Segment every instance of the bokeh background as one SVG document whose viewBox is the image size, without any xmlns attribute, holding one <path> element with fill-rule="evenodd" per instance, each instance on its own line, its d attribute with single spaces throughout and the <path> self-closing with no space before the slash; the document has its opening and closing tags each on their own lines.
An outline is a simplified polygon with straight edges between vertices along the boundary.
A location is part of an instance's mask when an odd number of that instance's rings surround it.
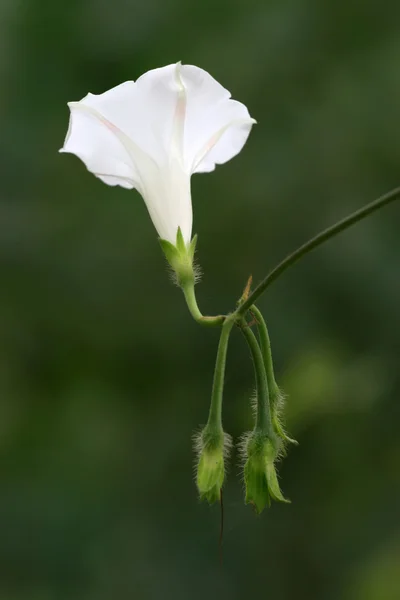
<svg viewBox="0 0 400 600">
<path fill-rule="evenodd" d="M 400 207 L 393 205 L 324 246 L 284 275 L 259 302 L 270 328 L 278 379 L 288 395 L 286 416 L 290 433 L 301 442 L 280 465 L 281 484 L 292 505 L 275 505 L 258 518 L 244 505 L 238 461 L 234 454 L 225 493 L 224 565 L 218 562 L 219 509 L 198 503 L 192 473 L 191 434 L 207 417 L 218 331 L 203 330 L 190 319 L 179 291 L 170 284 L 153 227 L 138 194 L 102 184 L 73 156 L 58 154 L 68 125 L 67 101 L 81 99 L 88 91 L 99 93 L 146 70 L 180 60 L 206 68 L 244 104 L 258 121 L 241 155 L 211 174 L 193 177 L 195 230 L 199 235 L 198 257 L 205 274 L 197 295 L 205 314 L 231 310 L 251 272 L 258 282 L 277 261 L 314 233 L 400 183 L 400 4 L 394 1 L 318 0 L 204 0 L 198 3 L 185 0 L 0 0 L 0 600 L 181 600 L 269 598 L 276 600 L 398 600 L 400 596 L 400 319 L 399 237 Z M 235 332 L 230 346 L 224 409 L 224 426 L 236 439 L 253 425 L 248 402 L 253 388 L 251 360 L 239 334 Z"/>
</svg>

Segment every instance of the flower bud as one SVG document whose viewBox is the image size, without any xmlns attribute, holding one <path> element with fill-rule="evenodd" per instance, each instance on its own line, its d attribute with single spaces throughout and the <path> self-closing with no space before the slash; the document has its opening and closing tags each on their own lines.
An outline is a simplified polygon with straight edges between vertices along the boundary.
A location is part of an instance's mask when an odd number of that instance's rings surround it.
<svg viewBox="0 0 400 600">
<path fill-rule="evenodd" d="M 244 476 L 246 495 L 245 501 L 254 505 L 257 513 L 261 513 L 265 506 L 270 506 L 272 500 L 288 503 L 289 501 L 284 498 L 280 489 L 274 463 L 278 453 L 276 441 L 271 439 L 263 433 L 255 431 L 246 435 L 242 441 L 242 452 L 245 463 L 244 466 Z"/>
<path fill-rule="evenodd" d="M 211 432 L 206 425 L 203 431 L 196 435 L 194 439 L 195 450 L 198 456 L 196 480 L 198 490 L 201 499 L 206 500 L 211 504 L 220 500 L 220 491 L 223 485 L 225 474 L 225 463 L 231 444 L 231 440 L 230 436 L 222 431 Z"/>
</svg>

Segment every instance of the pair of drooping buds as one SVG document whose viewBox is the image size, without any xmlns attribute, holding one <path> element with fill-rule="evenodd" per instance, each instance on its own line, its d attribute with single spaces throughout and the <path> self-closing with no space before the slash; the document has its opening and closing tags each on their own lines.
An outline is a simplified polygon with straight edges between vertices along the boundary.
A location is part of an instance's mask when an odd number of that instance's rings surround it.
<svg viewBox="0 0 400 600">
<path fill-rule="evenodd" d="M 270 506 L 272 500 L 288 503 L 281 492 L 276 473 L 276 461 L 284 454 L 285 440 L 275 431 L 263 431 L 259 426 L 255 426 L 254 430 L 243 435 L 239 443 L 239 454 L 241 459 L 245 492 L 245 502 L 253 505 L 257 513 L 261 513 L 266 506 Z M 226 465 L 232 446 L 232 437 L 220 428 L 215 429 L 207 424 L 204 429 L 194 436 L 194 447 L 197 455 L 196 480 L 200 498 L 206 500 L 211 504 L 220 500 L 221 492 L 225 479 Z M 257 402 L 257 396 L 254 401 L 255 406 Z"/>
<path fill-rule="evenodd" d="M 194 264 L 196 236 L 192 239 L 192 208 L 190 182 L 191 174 L 213 171 L 216 165 L 229 161 L 242 149 L 255 122 L 244 105 L 231 99 L 230 93 L 205 71 L 197 67 L 178 63 L 144 73 L 136 82 L 128 81 L 100 95 L 87 94 L 81 101 L 69 103 L 71 113 L 69 129 L 61 152 L 73 153 L 79 157 L 90 171 L 107 184 L 137 190 L 142 196 L 159 236 L 163 251 L 185 296 L 188 307 L 193 317 L 203 325 L 222 326 L 208 423 L 197 438 L 196 449 L 198 453 L 197 482 L 200 495 L 211 503 L 217 500 L 224 481 L 225 463 L 231 439 L 222 430 L 222 396 L 226 351 L 231 328 L 236 324 L 241 328 L 249 344 L 255 366 L 257 389 L 256 424 L 253 432 L 243 439 L 242 448 L 247 501 L 253 503 L 259 512 L 273 499 L 285 501 L 279 489 L 274 464 L 287 439 L 280 425 L 278 415 L 282 400 L 274 379 L 267 329 L 261 315 L 253 308 L 259 331 L 259 344 L 241 314 L 204 318 L 197 305 L 194 290 L 196 275 Z"/>
<path fill-rule="evenodd" d="M 252 402 L 255 419 L 254 429 L 241 437 L 238 447 L 242 465 L 246 504 L 251 503 L 259 514 L 272 500 L 288 503 L 281 492 L 276 473 L 276 461 L 285 455 L 287 443 L 298 443 L 286 434 L 281 422 L 284 403 L 284 397 L 275 380 L 270 341 L 267 326 L 260 311 L 253 305 L 251 312 L 258 329 L 258 341 L 245 319 L 235 322 L 241 329 L 248 343 L 254 365 L 256 388 Z M 225 467 L 232 445 L 232 437 L 223 431 L 221 414 L 223 381 L 220 377 L 221 364 L 224 360 L 224 331 L 221 337 L 215 370 L 213 390 L 208 422 L 202 431 L 195 435 L 195 450 L 198 456 L 196 478 L 200 497 L 211 503 L 219 500 L 225 477 Z M 248 286 L 241 300 L 246 300 Z"/>
</svg>

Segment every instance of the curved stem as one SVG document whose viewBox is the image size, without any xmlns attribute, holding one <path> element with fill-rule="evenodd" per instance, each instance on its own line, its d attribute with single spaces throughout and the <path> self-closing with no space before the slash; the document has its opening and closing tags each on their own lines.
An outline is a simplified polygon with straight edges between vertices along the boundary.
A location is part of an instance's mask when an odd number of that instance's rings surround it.
<svg viewBox="0 0 400 600">
<path fill-rule="evenodd" d="M 223 392 L 227 352 L 230 334 L 235 321 L 228 316 L 223 323 L 217 354 L 213 383 L 212 394 L 208 420 L 207 424 L 208 430 L 218 432 L 222 431 L 222 410 Z"/>
<path fill-rule="evenodd" d="M 250 309 L 256 320 L 260 339 L 260 344 L 264 362 L 269 392 L 271 412 L 271 417 L 273 426 L 276 433 L 284 442 L 295 444 L 297 445 L 297 441 L 287 435 L 279 419 L 279 404 L 282 397 L 280 390 L 276 382 L 275 378 L 270 340 L 267 325 L 259 309 L 254 304 Z"/>
<path fill-rule="evenodd" d="M 276 383 L 273 364 L 270 340 L 266 323 L 259 309 L 253 304 L 250 309 L 256 320 L 259 334 L 261 350 L 263 357 L 267 380 L 270 397 L 271 407 L 272 411 L 274 409 L 278 399 L 278 387 Z"/>
<path fill-rule="evenodd" d="M 262 354 L 259 345 L 255 336 L 244 319 L 240 323 L 242 332 L 248 344 L 252 357 L 254 367 L 257 391 L 257 405 L 256 428 L 264 433 L 268 434 L 269 437 L 273 438 L 273 431 L 270 411 L 269 394 L 266 373 Z"/>
<path fill-rule="evenodd" d="M 221 315 L 213 316 L 203 316 L 198 306 L 195 293 L 194 284 L 195 283 L 189 282 L 182 285 L 182 290 L 184 294 L 187 305 L 190 313 L 196 322 L 202 325 L 212 327 L 221 326 L 224 322 L 225 316 Z"/>
<path fill-rule="evenodd" d="M 328 240 L 377 210 L 399 198 L 400 198 L 400 186 L 384 195 L 324 230 L 311 239 L 285 258 L 281 263 L 277 265 L 253 291 L 242 305 L 237 310 L 237 315 L 244 315 L 266 289 L 287 269 L 294 264 L 305 255 Z"/>
</svg>

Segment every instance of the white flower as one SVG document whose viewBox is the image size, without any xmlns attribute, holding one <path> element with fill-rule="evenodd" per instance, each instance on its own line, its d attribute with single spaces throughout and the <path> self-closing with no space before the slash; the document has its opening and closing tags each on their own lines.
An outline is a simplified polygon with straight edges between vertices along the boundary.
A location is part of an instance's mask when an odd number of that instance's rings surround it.
<svg viewBox="0 0 400 600">
<path fill-rule="evenodd" d="M 196 172 L 208 172 L 214 170 L 216 164 L 223 164 L 241 151 L 254 122 L 244 105 L 230 98 L 230 93 L 205 71 L 197 67 L 178 63 L 149 71 L 140 77 L 136 82 L 128 81 L 100 95 L 89 94 L 80 101 L 68 103 L 71 112 L 69 128 L 64 145 L 60 152 L 74 153 L 85 163 L 86 167 L 108 185 L 119 185 L 129 189 L 136 188 L 145 200 L 150 216 L 160 237 L 174 244 L 179 226 L 186 244 L 190 241 L 192 230 L 192 211 L 190 187 L 190 176 Z"/>
</svg>

